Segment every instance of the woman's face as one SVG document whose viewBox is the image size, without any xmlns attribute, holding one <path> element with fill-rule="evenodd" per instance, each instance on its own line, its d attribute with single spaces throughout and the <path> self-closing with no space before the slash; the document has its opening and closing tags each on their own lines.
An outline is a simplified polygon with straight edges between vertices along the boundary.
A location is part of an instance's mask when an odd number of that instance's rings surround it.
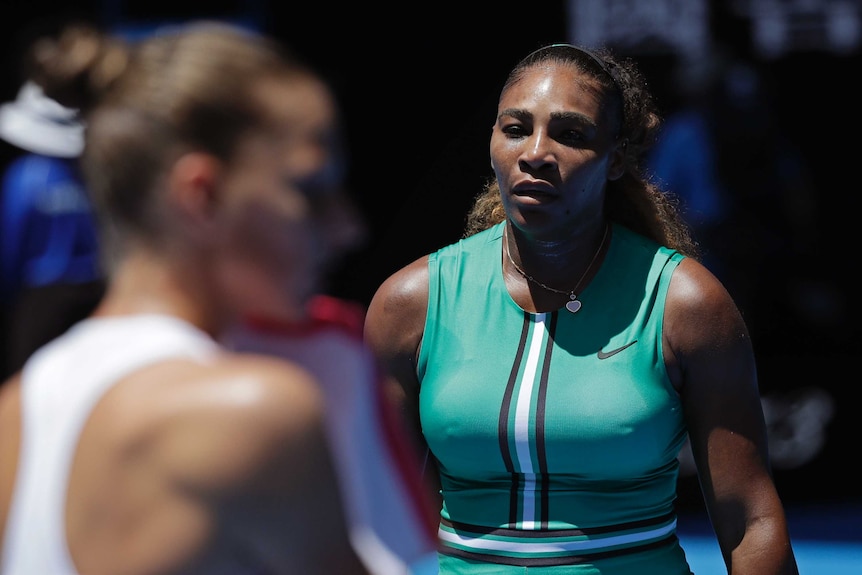
<svg viewBox="0 0 862 575">
<path fill-rule="evenodd" d="M 266 83 L 260 91 L 262 102 L 271 112 L 270 130 L 246 138 L 227 168 L 223 184 L 226 205 L 222 206 L 226 234 L 220 244 L 223 250 L 221 279 L 225 284 L 232 300 L 241 302 L 242 312 L 267 315 L 289 320 L 299 318 L 309 297 L 319 290 L 327 264 L 352 236 L 334 238 L 330 220 L 341 217 L 348 226 L 358 227 L 345 213 L 351 214 L 341 187 L 343 172 L 342 160 L 336 137 L 337 123 L 334 102 L 326 86 L 312 77 Z"/>
<path fill-rule="evenodd" d="M 528 69 L 521 79 L 502 92 L 498 106 L 498 116 L 493 128 L 490 143 L 491 163 L 501 190 L 503 203 L 509 218 L 526 233 L 542 238 L 553 238 L 602 216 L 605 184 L 610 172 L 615 148 L 611 122 L 602 106 L 598 84 L 569 64 L 543 63 Z"/>
<path fill-rule="evenodd" d="M 346 162 L 336 105 L 330 92 L 324 83 L 310 80 L 295 85 L 294 96 L 298 105 L 291 107 L 296 113 L 286 120 L 290 126 L 290 144 L 285 156 L 286 167 L 297 187 L 307 200 L 311 209 L 311 215 L 315 222 L 322 273 L 326 273 L 344 254 L 358 248 L 365 239 L 367 231 L 363 220 L 344 185 Z"/>
</svg>

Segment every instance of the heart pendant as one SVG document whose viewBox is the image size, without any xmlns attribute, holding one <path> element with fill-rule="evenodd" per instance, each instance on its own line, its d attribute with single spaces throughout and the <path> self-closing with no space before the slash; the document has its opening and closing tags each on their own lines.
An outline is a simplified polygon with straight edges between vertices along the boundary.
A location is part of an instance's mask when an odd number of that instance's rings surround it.
<svg viewBox="0 0 862 575">
<path fill-rule="evenodd" d="M 574 313 L 578 312 L 581 309 L 582 305 L 579 300 L 575 299 L 568 302 L 564 305 L 569 312 Z"/>
</svg>

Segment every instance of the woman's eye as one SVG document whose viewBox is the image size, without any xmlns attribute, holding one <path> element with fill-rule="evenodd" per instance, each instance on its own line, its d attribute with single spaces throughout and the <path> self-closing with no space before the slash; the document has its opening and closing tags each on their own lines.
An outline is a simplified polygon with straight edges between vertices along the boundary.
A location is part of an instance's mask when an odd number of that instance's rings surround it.
<svg viewBox="0 0 862 575">
<path fill-rule="evenodd" d="M 559 141 L 566 144 L 579 144 L 585 140 L 584 136 L 582 132 L 578 130 L 567 130 L 560 133 L 558 137 Z"/>
<path fill-rule="evenodd" d="M 526 135 L 527 133 L 526 129 L 522 125 L 514 125 L 504 126 L 502 132 L 511 137 L 521 137 Z"/>
</svg>

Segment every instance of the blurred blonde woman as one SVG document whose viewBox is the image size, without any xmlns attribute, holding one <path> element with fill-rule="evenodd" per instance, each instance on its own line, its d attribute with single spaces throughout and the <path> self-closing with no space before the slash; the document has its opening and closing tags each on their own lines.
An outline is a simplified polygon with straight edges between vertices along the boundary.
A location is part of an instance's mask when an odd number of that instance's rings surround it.
<svg viewBox="0 0 862 575">
<path fill-rule="evenodd" d="M 52 98 L 84 112 L 88 128 L 82 166 L 101 222 L 109 287 L 95 313 L 40 350 L 0 390 L 0 564 L 3 575 L 232 573 L 368 574 L 352 545 L 325 427 L 324 395 L 312 374 L 289 360 L 227 350 L 217 341 L 238 318 L 259 314 L 291 321 L 301 317 L 322 273 L 311 208 L 293 173 L 298 148 L 293 123 L 304 116 L 308 90 L 319 86 L 319 78 L 269 39 L 218 23 L 198 22 L 156 34 L 133 47 L 86 26 L 71 26 L 57 37 L 38 42 L 33 49 L 34 78 Z"/>
</svg>

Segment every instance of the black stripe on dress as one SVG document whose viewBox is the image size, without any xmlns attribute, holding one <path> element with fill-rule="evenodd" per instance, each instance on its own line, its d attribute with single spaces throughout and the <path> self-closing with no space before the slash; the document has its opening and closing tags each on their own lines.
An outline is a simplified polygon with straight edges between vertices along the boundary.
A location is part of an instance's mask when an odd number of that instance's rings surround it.
<svg viewBox="0 0 862 575">
<path fill-rule="evenodd" d="M 510 492 L 510 502 L 509 521 L 511 525 L 515 525 L 517 521 L 518 496 L 521 486 L 520 476 L 515 472 L 513 460 L 509 445 L 509 415 L 511 408 L 511 404 L 520 367 L 524 359 L 524 354 L 530 329 L 530 315 L 525 312 L 523 316 L 522 330 L 519 341 L 518 346 L 502 402 L 498 424 L 498 435 L 501 454 L 506 468 L 512 477 L 512 486 Z"/>
</svg>

